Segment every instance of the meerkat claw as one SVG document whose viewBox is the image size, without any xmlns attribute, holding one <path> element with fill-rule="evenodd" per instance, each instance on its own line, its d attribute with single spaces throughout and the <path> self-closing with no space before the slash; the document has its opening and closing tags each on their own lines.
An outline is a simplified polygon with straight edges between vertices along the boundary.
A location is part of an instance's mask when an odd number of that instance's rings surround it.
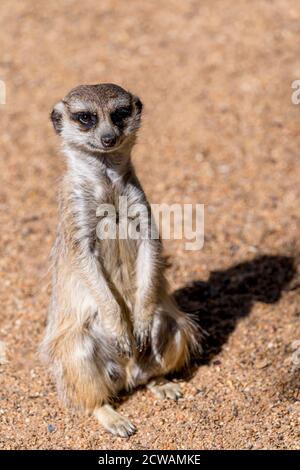
<svg viewBox="0 0 300 470">
<path fill-rule="evenodd" d="M 113 409 L 110 405 L 106 404 L 96 410 L 95 410 L 94 414 L 97 419 L 101 423 L 105 430 L 117 436 L 121 437 L 126 438 L 132 435 L 136 432 L 136 427 L 126 418 Z"/>
</svg>

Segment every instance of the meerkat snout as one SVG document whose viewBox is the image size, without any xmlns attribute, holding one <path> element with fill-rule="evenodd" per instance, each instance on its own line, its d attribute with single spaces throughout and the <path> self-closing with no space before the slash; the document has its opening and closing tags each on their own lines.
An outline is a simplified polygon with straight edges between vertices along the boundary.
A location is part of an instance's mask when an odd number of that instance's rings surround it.
<svg viewBox="0 0 300 470">
<path fill-rule="evenodd" d="M 115 145 L 117 139 L 115 134 L 111 132 L 112 133 L 109 133 L 102 135 L 101 140 L 102 145 L 107 148 L 112 147 Z"/>
<path fill-rule="evenodd" d="M 51 114 L 51 118 L 55 131 L 61 135 L 65 144 L 93 153 L 104 153 L 117 150 L 128 143 L 134 144 L 136 133 L 140 126 L 142 106 L 140 99 L 125 90 L 119 86 L 112 84 L 101 84 L 99 85 L 84 85 L 74 88 L 63 100 L 56 104 Z"/>
</svg>

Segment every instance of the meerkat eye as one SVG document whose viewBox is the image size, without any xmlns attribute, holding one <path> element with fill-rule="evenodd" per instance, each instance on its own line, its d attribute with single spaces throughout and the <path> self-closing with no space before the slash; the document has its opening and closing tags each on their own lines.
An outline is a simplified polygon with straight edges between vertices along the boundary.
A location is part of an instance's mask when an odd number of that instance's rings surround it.
<svg viewBox="0 0 300 470">
<path fill-rule="evenodd" d="M 111 114 L 111 118 L 114 124 L 120 123 L 131 115 L 132 110 L 131 106 L 126 106 L 128 107 L 122 107 L 118 108 L 114 111 Z"/>
<path fill-rule="evenodd" d="M 89 128 L 90 128 L 97 123 L 97 118 L 96 114 L 93 114 L 89 112 L 79 112 L 81 113 L 76 113 L 72 115 L 73 119 L 81 123 L 84 127 Z"/>
</svg>

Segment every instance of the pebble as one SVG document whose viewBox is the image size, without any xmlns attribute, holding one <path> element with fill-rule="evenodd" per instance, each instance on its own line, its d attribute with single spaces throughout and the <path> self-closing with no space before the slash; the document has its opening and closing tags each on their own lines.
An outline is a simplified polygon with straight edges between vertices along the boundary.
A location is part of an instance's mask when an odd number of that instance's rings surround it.
<svg viewBox="0 0 300 470">
<path fill-rule="evenodd" d="M 49 433 L 51 433 L 55 431 L 55 426 L 51 424 L 48 424 L 47 429 Z"/>
</svg>

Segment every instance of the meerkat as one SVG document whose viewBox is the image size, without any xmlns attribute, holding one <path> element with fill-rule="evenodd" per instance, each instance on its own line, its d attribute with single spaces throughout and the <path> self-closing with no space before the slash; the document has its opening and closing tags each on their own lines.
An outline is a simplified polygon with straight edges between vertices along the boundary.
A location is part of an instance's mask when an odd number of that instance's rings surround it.
<svg viewBox="0 0 300 470">
<path fill-rule="evenodd" d="M 128 237 L 101 238 L 97 237 L 97 229 L 105 219 L 105 213 L 98 216 L 98 206 L 112 204 L 118 215 L 120 195 L 126 199 L 129 209 L 137 203 L 148 209 L 141 222 L 149 222 L 152 218 L 150 206 L 132 165 L 131 154 L 140 124 L 143 105 L 138 97 L 113 84 L 79 85 L 54 107 L 51 118 L 55 131 L 61 137 L 66 161 L 66 169 L 59 192 L 59 221 L 56 239 L 52 251 L 52 291 L 45 334 L 41 346 L 41 350 L 53 372 L 59 394 L 66 403 L 95 416 L 105 429 L 118 436 L 127 437 L 136 431 L 135 426 L 112 407 L 120 391 L 145 385 L 159 398 L 177 399 L 181 396 L 180 385 L 165 379 L 166 374 L 178 370 L 188 363 L 192 351 L 199 347 L 199 336 L 196 324 L 191 317 L 180 311 L 169 293 L 164 271 L 161 241 L 159 237 L 132 238 Z M 129 218 L 128 226 L 137 222 Z"/>
</svg>

